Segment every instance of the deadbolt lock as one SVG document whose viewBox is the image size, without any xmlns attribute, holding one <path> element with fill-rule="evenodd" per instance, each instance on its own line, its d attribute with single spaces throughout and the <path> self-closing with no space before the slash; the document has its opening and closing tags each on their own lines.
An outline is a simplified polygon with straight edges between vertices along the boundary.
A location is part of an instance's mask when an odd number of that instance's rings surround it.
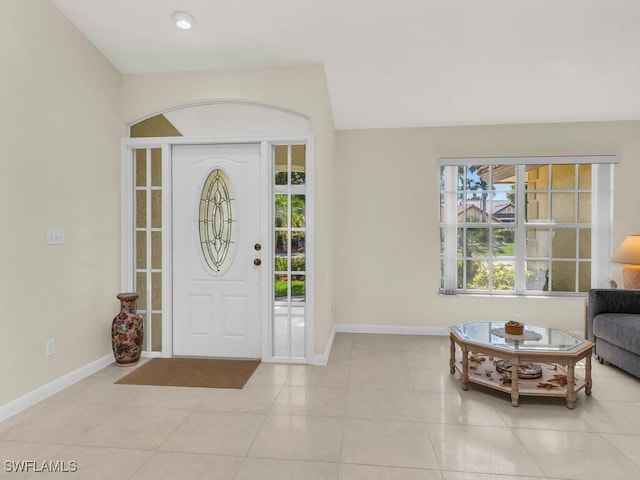
<svg viewBox="0 0 640 480">
<path fill-rule="evenodd" d="M 262 247 L 260 243 L 256 243 L 254 246 L 254 248 L 256 251 L 260 251 Z"/>
</svg>

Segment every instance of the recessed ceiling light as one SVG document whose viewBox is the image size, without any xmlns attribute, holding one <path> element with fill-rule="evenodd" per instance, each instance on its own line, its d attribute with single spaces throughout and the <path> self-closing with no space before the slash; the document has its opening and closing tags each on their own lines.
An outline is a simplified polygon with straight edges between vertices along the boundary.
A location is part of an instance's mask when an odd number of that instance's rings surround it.
<svg viewBox="0 0 640 480">
<path fill-rule="evenodd" d="M 192 16 L 185 12 L 177 12 L 173 14 L 173 18 L 175 22 L 177 27 L 181 29 L 188 29 L 192 28 L 195 22 Z"/>
</svg>

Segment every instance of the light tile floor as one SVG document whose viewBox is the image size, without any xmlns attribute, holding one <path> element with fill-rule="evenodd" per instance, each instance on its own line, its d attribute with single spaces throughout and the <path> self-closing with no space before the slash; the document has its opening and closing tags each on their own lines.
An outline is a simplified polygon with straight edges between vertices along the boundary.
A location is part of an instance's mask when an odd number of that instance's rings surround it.
<svg viewBox="0 0 640 480">
<path fill-rule="evenodd" d="M 43 473 L 18 474 L 8 471 L 7 463 L 25 460 L 78 462 L 73 479 L 182 479 L 394 480 L 617 479 L 640 479 L 640 381 L 612 366 L 593 364 L 593 395 L 579 392 L 576 410 L 569 410 L 562 399 L 523 397 L 518 408 L 511 407 L 509 395 L 472 385 L 468 392 L 461 391 L 458 375 L 448 374 L 449 341 L 447 337 L 337 334 L 327 367 L 262 364 L 243 390 L 145 387 L 113 384 L 131 370 L 111 366 L 0 424 L 0 478 L 47 478 Z"/>
</svg>

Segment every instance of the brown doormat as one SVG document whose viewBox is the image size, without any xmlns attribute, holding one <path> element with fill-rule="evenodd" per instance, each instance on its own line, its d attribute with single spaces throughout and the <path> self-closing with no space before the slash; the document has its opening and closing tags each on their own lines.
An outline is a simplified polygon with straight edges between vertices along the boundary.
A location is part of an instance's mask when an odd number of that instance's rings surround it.
<svg viewBox="0 0 640 480">
<path fill-rule="evenodd" d="M 260 363 L 260 360 L 241 360 L 173 357 L 171 358 L 153 358 L 115 383 L 119 384 L 196 387 L 242 389 Z"/>
</svg>

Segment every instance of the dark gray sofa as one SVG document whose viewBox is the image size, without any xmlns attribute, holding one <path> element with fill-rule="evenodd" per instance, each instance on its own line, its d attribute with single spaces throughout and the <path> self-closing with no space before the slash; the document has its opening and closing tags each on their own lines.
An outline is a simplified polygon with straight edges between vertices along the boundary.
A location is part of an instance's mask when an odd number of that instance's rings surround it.
<svg viewBox="0 0 640 480">
<path fill-rule="evenodd" d="M 596 344 L 594 352 L 600 363 L 608 362 L 640 378 L 640 290 L 610 289 L 590 289 L 588 298 L 587 319 L 587 338 Z"/>
</svg>

